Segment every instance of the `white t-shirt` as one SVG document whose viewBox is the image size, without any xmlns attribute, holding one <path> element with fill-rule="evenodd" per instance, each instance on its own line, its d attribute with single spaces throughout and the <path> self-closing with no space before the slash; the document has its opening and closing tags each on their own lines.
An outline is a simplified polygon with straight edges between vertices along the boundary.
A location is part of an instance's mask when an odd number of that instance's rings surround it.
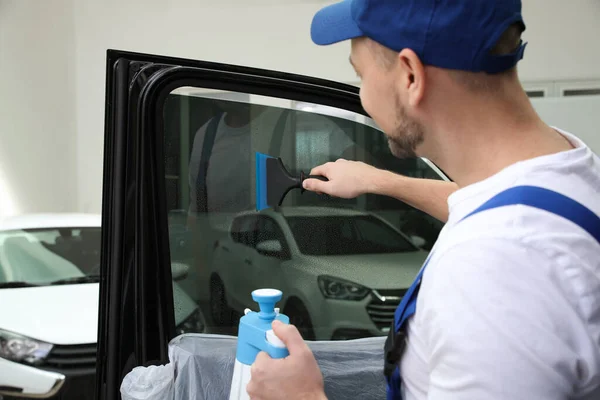
<svg viewBox="0 0 600 400">
<path fill-rule="evenodd" d="M 529 400 L 600 399 L 600 245 L 585 231 L 566 219 L 538 209 L 517 205 L 484 211 L 456 224 L 462 218 L 499 192 L 516 185 L 538 185 L 571 197 L 600 216 L 600 159 L 576 137 L 561 131 L 577 147 L 571 150 L 517 163 L 485 180 L 458 190 L 448 198 L 450 216 L 433 250 L 433 255 L 424 273 L 417 303 L 417 312 L 408 322 L 408 342 L 400 364 L 405 400 L 489 400 L 523 399 Z"/>
<path fill-rule="evenodd" d="M 254 203 L 251 191 L 251 160 L 252 141 L 251 132 L 253 123 L 248 124 L 241 127 L 231 127 L 225 121 L 225 113 L 219 120 L 213 146 L 209 155 L 209 167 L 206 173 L 207 203 L 208 212 L 238 212 L 251 209 Z M 209 120 L 197 133 L 194 138 L 189 166 L 190 211 L 197 212 L 196 195 L 196 188 L 200 167 L 201 157 L 207 128 L 213 120 Z"/>
<path fill-rule="evenodd" d="M 232 127 L 226 123 L 224 113 L 218 124 L 214 143 L 209 156 L 210 162 L 206 176 L 207 209 L 212 226 L 228 227 L 231 215 L 256 208 L 255 151 L 282 157 L 287 166 L 293 165 L 304 168 L 306 173 L 313 167 L 329 160 L 335 155 L 353 144 L 352 140 L 331 120 L 324 116 L 307 112 L 292 111 L 293 118 L 285 113 L 283 109 L 269 107 L 256 116 L 246 125 L 239 127 Z M 206 131 L 212 120 L 210 120 L 199 129 L 194 138 L 190 157 L 188 179 L 190 198 L 189 212 L 193 214 L 197 212 L 197 184 Z M 282 131 L 278 131 L 281 117 L 286 121 Z M 273 143 L 278 143 L 273 154 L 269 154 Z M 335 150 L 328 146 L 331 141 L 337 144 Z M 327 138 L 327 143 L 319 139 Z"/>
</svg>

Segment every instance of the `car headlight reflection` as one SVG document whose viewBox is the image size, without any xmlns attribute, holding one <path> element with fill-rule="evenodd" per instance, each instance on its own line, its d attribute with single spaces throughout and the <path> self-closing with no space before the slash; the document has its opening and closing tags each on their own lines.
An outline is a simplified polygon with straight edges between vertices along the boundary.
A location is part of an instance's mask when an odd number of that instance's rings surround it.
<svg viewBox="0 0 600 400">
<path fill-rule="evenodd" d="M 319 276 L 318 281 L 321 291 L 326 298 L 341 300 L 359 301 L 366 297 L 369 292 L 369 289 L 359 284 L 328 276 Z"/>
<path fill-rule="evenodd" d="M 44 360 L 48 355 L 53 347 L 53 345 L 17 334 L 8 331 L 0 330 L 0 357 L 13 361 L 26 363 L 34 365 L 38 364 Z"/>
<path fill-rule="evenodd" d="M 187 333 L 204 333 L 206 330 L 206 326 L 203 314 L 198 307 L 189 317 L 176 327 L 176 334 L 179 335 Z"/>
</svg>

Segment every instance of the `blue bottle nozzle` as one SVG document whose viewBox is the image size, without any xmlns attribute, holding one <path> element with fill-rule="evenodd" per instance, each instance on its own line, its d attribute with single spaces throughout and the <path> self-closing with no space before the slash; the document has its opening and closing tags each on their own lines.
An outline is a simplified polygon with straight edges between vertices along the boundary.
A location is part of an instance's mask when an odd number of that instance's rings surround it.
<svg viewBox="0 0 600 400">
<path fill-rule="evenodd" d="M 276 303 L 281 300 L 282 296 L 282 291 L 275 289 L 259 289 L 252 292 L 252 297 L 254 301 L 258 303 L 260 310 L 258 314 L 259 318 L 266 320 L 274 320 L 276 316 L 275 307 Z"/>
<path fill-rule="evenodd" d="M 264 351 L 268 353 L 271 358 L 284 358 L 290 354 L 284 344 L 273 335 L 272 328 L 272 322 L 276 319 L 286 324 L 289 324 L 289 317 L 283 314 L 276 312 L 275 306 L 277 302 L 281 301 L 283 295 L 282 291 L 275 289 L 256 289 L 251 294 L 253 299 L 259 306 L 260 311 L 256 312 L 248 310 L 240 320 L 238 335 L 238 342 L 236 354 L 236 360 L 245 365 L 252 365 L 260 351 Z"/>
</svg>

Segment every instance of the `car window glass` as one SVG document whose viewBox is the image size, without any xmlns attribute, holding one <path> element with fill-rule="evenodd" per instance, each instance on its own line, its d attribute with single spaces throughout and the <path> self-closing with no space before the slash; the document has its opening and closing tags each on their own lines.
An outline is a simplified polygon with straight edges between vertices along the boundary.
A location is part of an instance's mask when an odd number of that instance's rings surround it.
<svg viewBox="0 0 600 400">
<path fill-rule="evenodd" d="M 245 223 L 244 231 L 245 237 L 245 242 L 244 240 L 245 245 L 251 248 L 255 248 L 258 240 L 259 230 L 258 219 L 255 217 L 247 217 Z"/>
<path fill-rule="evenodd" d="M 357 236 L 355 224 L 352 224 L 351 220 L 345 219 L 340 222 L 340 236 L 342 239 L 349 240 L 356 240 Z"/>
<path fill-rule="evenodd" d="M 257 247 L 257 251 L 264 255 L 282 260 L 285 260 L 289 258 L 289 250 L 283 233 L 277 222 L 273 218 L 262 216 L 260 219 L 257 241 L 257 245 L 263 246 L 262 248 Z"/>
<path fill-rule="evenodd" d="M 277 240 L 283 242 L 284 238 L 282 233 L 276 222 L 272 218 L 266 217 L 262 217 L 261 219 L 259 236 L 258 241 L 259 243 L 264 241 L 271 240 Z"/>
<path fill-rule="evenodd" d="M 236 218 L 232 224 L 230 231 L 230 234 L 233 241 L 237 243 L 242 243 L 243 233 L 243 218 Z"/>
<path fill-rule="evenodd" d="M 359 240 L 365 241 L 367 243 L 374 246 L 380 246 L 383 248 L 394 248 L 403 249 L 410 252 L 413 248 L 412 243 L 399 232 L 388 226 L 382 221 L 374 217 L 364 217 L 362 218 L 358 218 L 353 221 L 359 236 Z"/>
<path fill-rule="evenodd" d="M 292 233 L 301 253 L 308 255 L 324 255 L 322 256 L 373 254 L 402 253 L 416 252 L 416 247 L 398 231 L 389 227 L 372 217 L 358 216 L 352 216 L 336 217 L 332 216 L 314 217 L 289 217 L 288 220 Z M 344 235 L 344 226 L 347 226 L 346 233 L 351 235 Z M 357 235 L 352 235 L 353 231 L 357 231 Z"/>
<path fill-rule="evenodd" d="M 380 301 L 375 295 L 376 291 L 403 290 L 409 286 L 428 253 L 415 247 L 407 238 L 414 234 L 423 237 L 427 251 L 435 241 L 443 224 L 398 200 L 370 194 L 351 199 L 340 199 L 300 190 L 290 190 L 280 206 L 256 211 L 257 201 L 256 152 L 280 158 L 291 175 L 298 176 L 321 164 L 342 158 L 361 161 L 379 168 L 410 176 L 443 179 L 440 171 L 425 159 L 400 160 L 392 156 L 385 137 L 372 120 L 364 116 L 332 107 L 249 94 L 184 87 L 174 90 L 164 104 L 164 167 L 168 213 L 181 212 L 186 215 L 177 226 L 170 224 L 170 232 L 186 232 L 188 249 L 171 245 L 171 258 L 185 261 L 190 267 L 187 277 L 177 283 L 205 312 L 207 332 L 236 334 L 237 323 L 245 308 L 256 309 L 249 292 L 264 286 L 277 286 L 285 295 L 278 307 L 295 321 L 302 321 L 301 332 L 318 340 L 337 340 L 386 334 L 387 325 L 370 312 L 370 305 Z M 251 247 L 260 253 L 276 256 L 279 247 L 273 240 L 280 240 L 287 257 L 274 261 L 287 264 L 272 271 L 235 243 Z M 334 288 L 352 288 L 352 296 L 346 296 Z M 399 300 L 392 296 L 386 306 L 394 306 Z M 386 322 L 393 317 L 386 314 Z"/>
<path fill-rule="evenodd" d="M 251 217 L 244 216 L 235 219 L 233 223 L 229 232 L 234 242 L 249 246 L 251 242 L 251 237 L 253 230 L 252 221 Z"/>
<path fill-rule="evenodd" d="M 74 278 L 90 275 L 98 275 L 100 260 L 100 228 L 90 227 L 92 228 L 57 228 L 13 230 L 0 232 L 0 282 L 8 282 L 19 281 L 37 284 L 49 284 L 56 280 Z"/>
</svg>

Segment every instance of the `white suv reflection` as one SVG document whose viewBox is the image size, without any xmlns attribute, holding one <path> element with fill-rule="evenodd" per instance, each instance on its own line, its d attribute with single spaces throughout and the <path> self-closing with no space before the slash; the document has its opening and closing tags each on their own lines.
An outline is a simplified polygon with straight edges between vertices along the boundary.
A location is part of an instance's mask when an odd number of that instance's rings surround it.
<svg viewBox="0 0 600 400">
<path fill-rule="evenodd" d="M 272 209 L 240 214 L 233 220 L 228 237 L 217 241 L 211 265 L 210 293 L 211 311 L 214 322 L 222 324 L 236 324 L 232 317 L 247 307 L 255 307 L 251 294 L 254 289 L 268 287 L 282 289 L 284 297 L 281 302 L 282 312 L 288 315 L 307 340 L 336 340 L 385 334 L 391 324 L 394 312 L 402 296 L 413 280 L 428 255 L 416 245 L 420 238 L 409 238 L 386 221 L 371 213 L 349 209 L 310 207 L 284 207 L 277 210 Z"/>
</svg>

